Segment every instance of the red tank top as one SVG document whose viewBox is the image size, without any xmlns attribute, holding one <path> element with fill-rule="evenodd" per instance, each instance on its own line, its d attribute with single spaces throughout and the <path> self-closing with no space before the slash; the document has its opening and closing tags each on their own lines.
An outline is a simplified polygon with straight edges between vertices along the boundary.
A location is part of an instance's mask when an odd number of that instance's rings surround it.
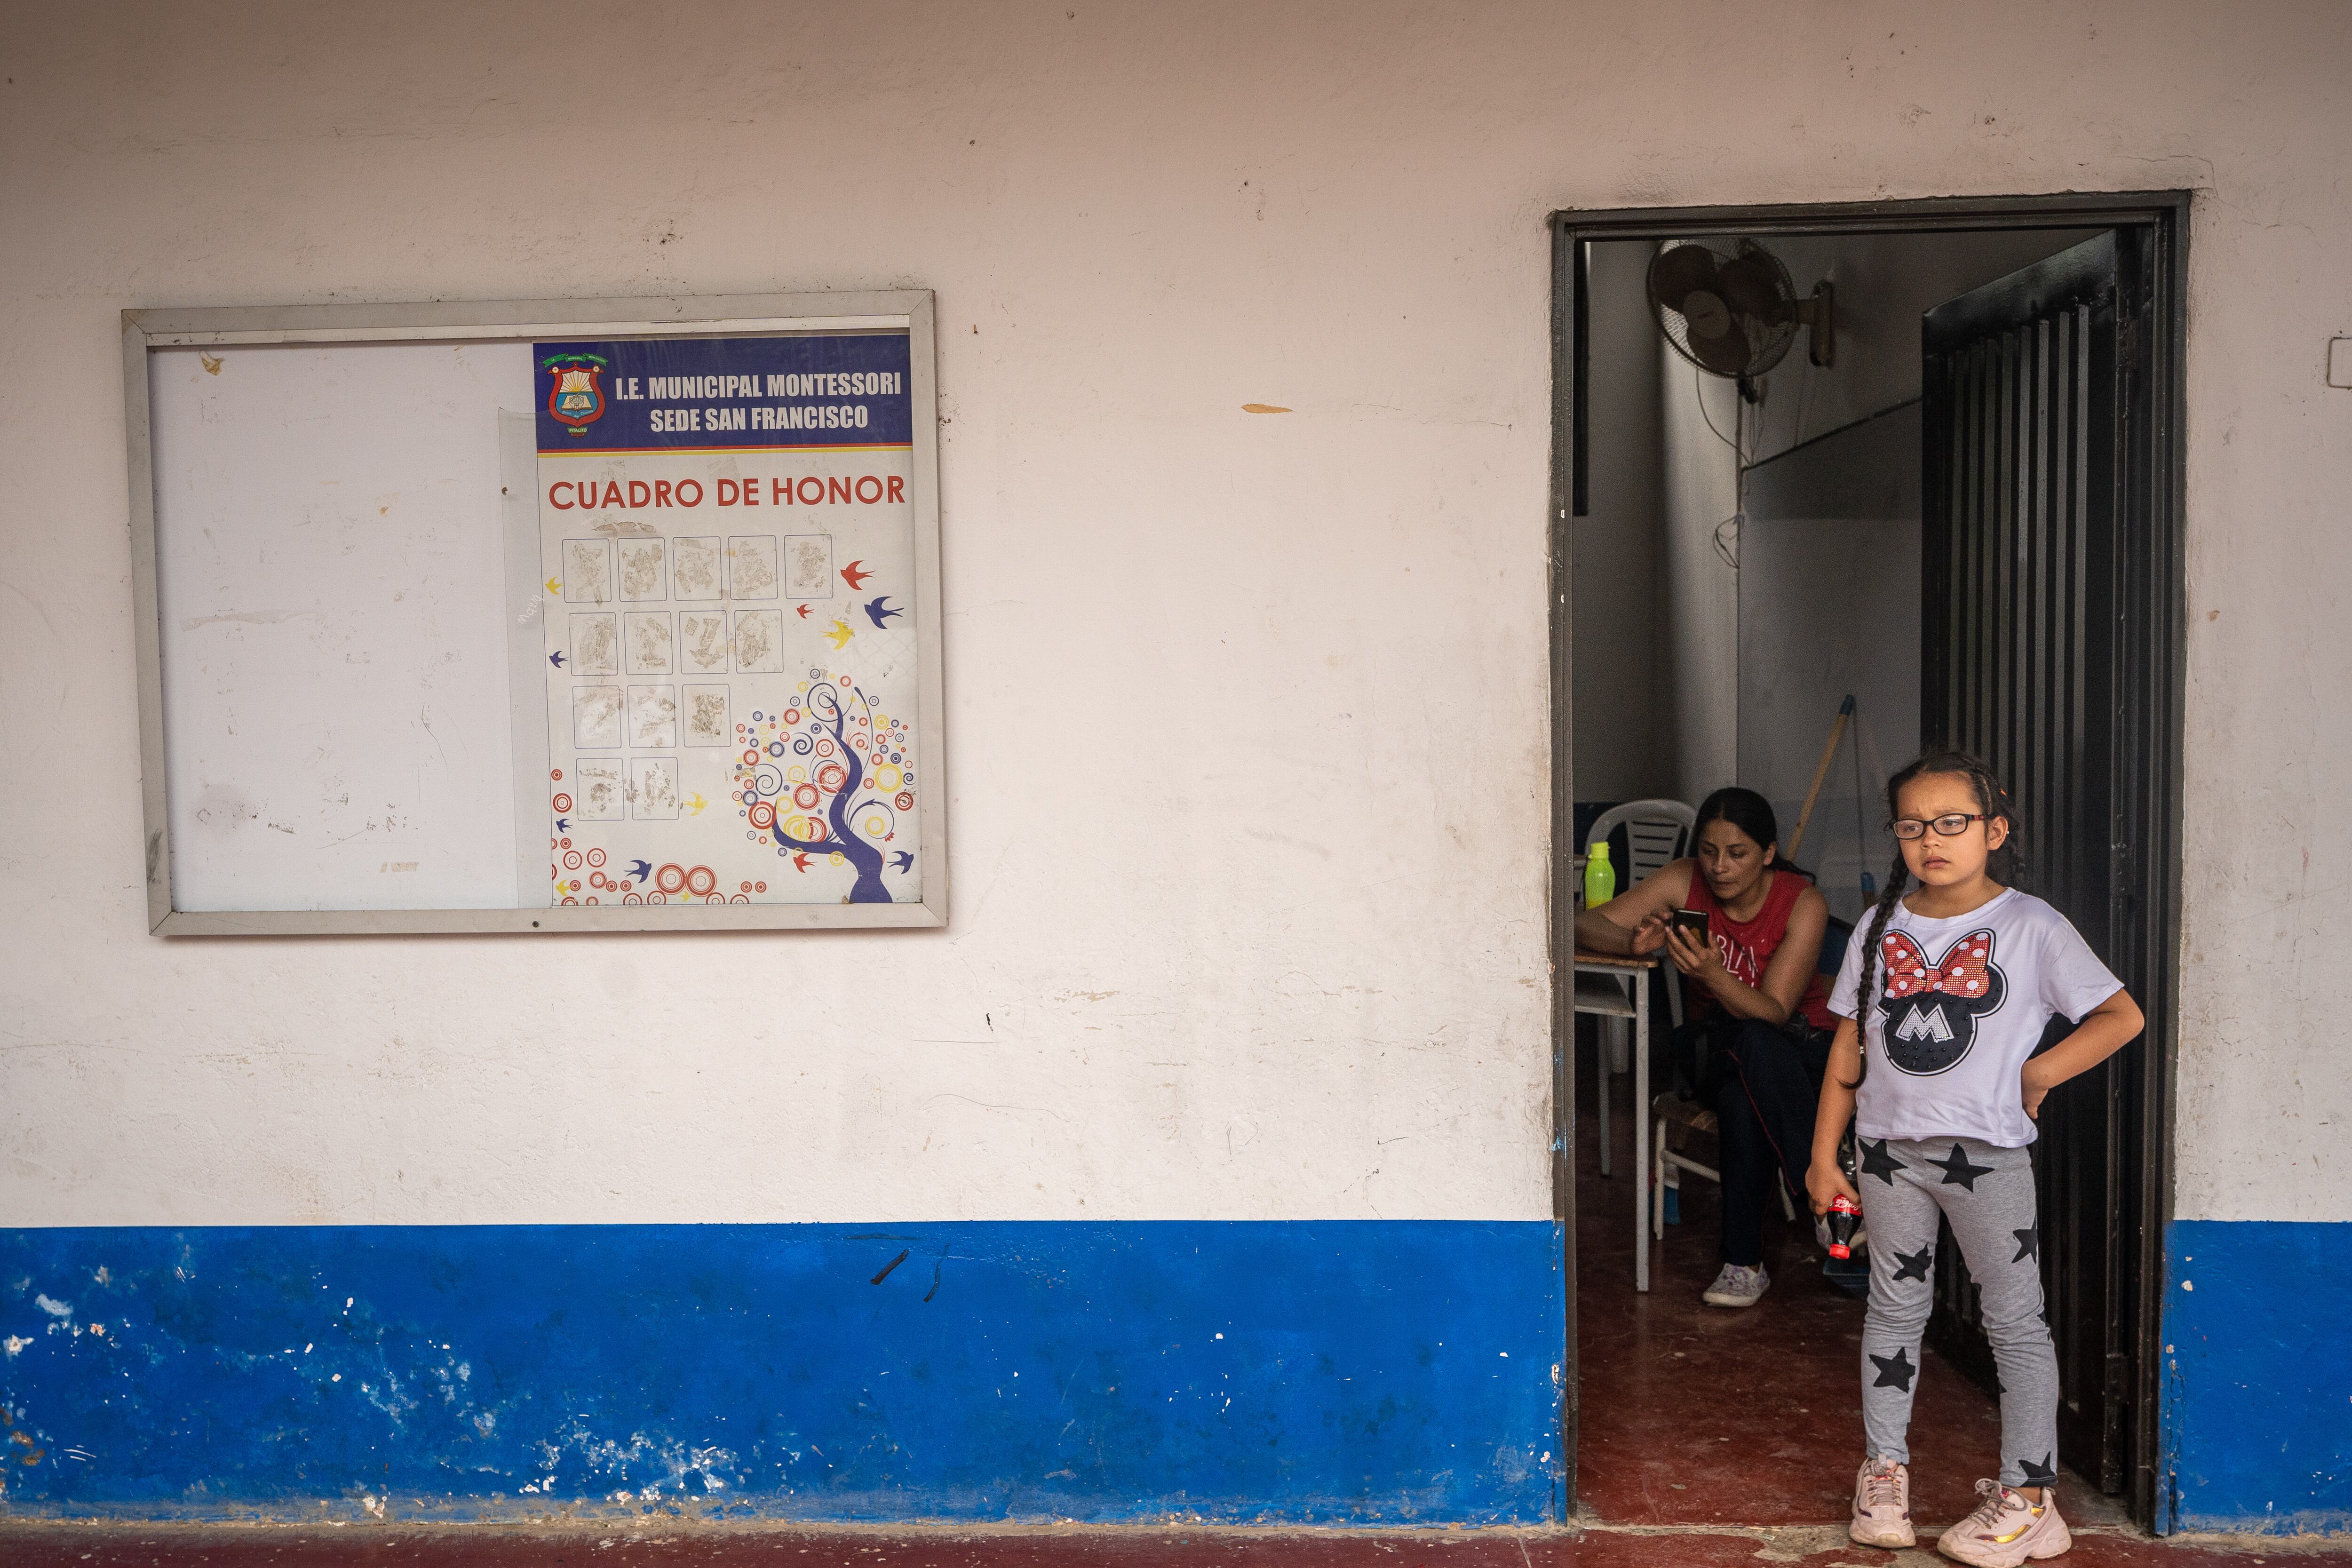
<svg viewBox="0 0 2352 1568">
<path fill-rule="evenodd" d="M 1716 950 L 1729 973 L 1746 984 L 1760 989 L 1767 966 L 1786 935 L 1790 912 L 1809 884 L 1801 875 L 1772 869 L 1765 900 L 1754 917 L 1745 922 L 1733 921 L 1717 900 L 1695 865 L 1682 908 L 1708 914 Z M 1829 1010 L 1826 986 L 1817 966 L 1810 974 L 1797 1009 L 1813 1027 L 1828 1029 L 1835 1026 Z M 1701 1016 L 1717 1005 L 1715 998 L 1701 986 L 1685 982 L 1688 1016 Z"/>
</svg>

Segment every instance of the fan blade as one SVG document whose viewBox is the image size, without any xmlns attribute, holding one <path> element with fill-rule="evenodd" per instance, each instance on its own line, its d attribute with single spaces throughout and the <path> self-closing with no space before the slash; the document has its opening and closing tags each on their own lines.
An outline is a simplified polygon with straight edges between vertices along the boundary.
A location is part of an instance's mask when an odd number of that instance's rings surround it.
<svg viewBox="0 0 2352 1568">
<path fill-rule="evenodd" d="M 1769 260 L 1759 257 L 1741 256 L 1721 265 L 1717 270 L 1717 289 L 1735 313 L 1748 315 L 1768 327 L 1792 318 L 1794 303 L 1781 289 L 1778 268 Z"/>
<path fill-rule="evenodd" d="M 1736 376 L 1746 374 L 1753 348 L 1735 317 L 1732 331 L 1725 336 L 1711 338 L 1690 336 L 1689 353 L 1706 370 L 1720 375 Z"/>
<path fill-rule="evenodd" d="M 1717 270 L 1717 257 L 1706 247 L 1693 243 L 1675 246 L 1654 256 L 1648 271 L 1648 283 L 1653 298 L 1664 307 L 1679 311 L 1685 300 L 1695 289 L 1714 288 Z"/>
</svg>

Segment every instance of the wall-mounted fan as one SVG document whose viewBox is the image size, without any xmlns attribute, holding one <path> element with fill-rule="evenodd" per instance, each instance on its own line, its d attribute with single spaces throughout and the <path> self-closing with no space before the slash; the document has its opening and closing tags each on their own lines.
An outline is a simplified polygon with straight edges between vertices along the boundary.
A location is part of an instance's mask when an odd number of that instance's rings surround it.
<svg viewBox="0 0 2352 1568">
<path fill-rule="evenodd" d="M 1808 329 L 1810 363 L 1824 367 L 1833 363 L 1832 289 L 1827 279 L 1817 283 L 1808 298 L 1799 299 L 1786 267 L 1769 249 L 1744 238 L 1728 254 L 1699 243 L 1679 243 L 1656 254 L 1647 271 L 1648 299 L 1663 332 L 1677 352 L 1703 371 L 1744 381 L 1768 372 L 1786 355 L 1801 325 Z"/>
</svg>

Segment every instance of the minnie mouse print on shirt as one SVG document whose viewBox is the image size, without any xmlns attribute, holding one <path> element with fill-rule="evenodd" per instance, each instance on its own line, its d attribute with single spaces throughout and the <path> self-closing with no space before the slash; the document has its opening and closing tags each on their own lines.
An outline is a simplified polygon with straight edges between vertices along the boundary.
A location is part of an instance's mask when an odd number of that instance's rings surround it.
<svg viewBox="0 0 2352 1568">
<path fill-rule="evenodd" d="M 1881 939 L 1871 1007 L 1863 1021 L 1865 1074 L 1856 1098 L 1856 1127 L 1868 1138 L 1971 1137 L 2005 1148 L 2032 1142 L 2035 1125 L 2023 1110 L 2021 1072 L 2053 1016 L 2077 1020 L 2123 987 L 2059 911 L 2043 900 L 2011 888 L 1967 915 L 1943 920 L 1917 917 L 1898 902 Z M 1857 991 L 1866 919 L 1852 937 L 1830 1002 L 1831 1012 L 1845 1018 L 1862 1017 Z"/>
<path fill-rule="evenodd" d="M 1905 1071 L 1923 1075 L 1944 1072 L 1964 1059 L 1974 1043 L 1979 1018 L 1998 1011 L 2007 992 L 2007 979 L 1993 959 L 1998 934 L 1988 926 L 1967 932 L 1932 962 L 1911 935 L 1891 928 L 1881 942 L 1881 963 L 1885 982 L 1880 1005 L 1886 1013 L 1885 1053 Z"/>
</svg>

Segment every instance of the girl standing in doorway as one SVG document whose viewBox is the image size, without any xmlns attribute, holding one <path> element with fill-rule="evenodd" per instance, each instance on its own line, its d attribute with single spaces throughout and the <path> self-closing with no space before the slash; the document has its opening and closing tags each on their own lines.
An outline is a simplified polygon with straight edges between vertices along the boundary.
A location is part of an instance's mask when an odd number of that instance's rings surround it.
<svg viewBox="0 0 2352 1568">
<path fill-rule="evenodd" d="M 1857 1479 L 1849 1534 L 1857 1543 L 1911 1547 L 1906 1436 L 1922 1332 L 1930 1313 L 1938 1219 L 1948 1220 L 1980 1295 L 1981 1317 L 1998 1364 L 2002 1432 L 2000 1477 L 1978 1482 L 1979 1507 L 1937 1542 L 1944 1555 L 1982 1568 L 2007 1568 L 2066 1552 L 2072 1542 L 2054 1498 L 2058 1369 L 2042 1293 L 2036 1203 L 2030 1152 L 2037 1112 L 2050 1089 L 2099 1063 L 2141 1032 L 2142 1013 L 2072 926 L 2051 905 L 2016 889 L 2017 821 L 2005 792 L 1979 760 L 1943 752 L 1915 761 L 1888 781 L 1888 805 L 1899 853 L 1872 918 L 1855 932 L 1830 1007 L 1840 1018 L 1819 1103 L 1807 1185 L 1816 1214 L 1842 1196 L 1859 1202 L 1872 1238 L 1873 1263 L 1861 1363 L 1866 1456 Z M 1836 1151 L 1851 1118 L 1860 1151 L 1859 1194 L 1840 1167 Z M 2080 1021 L 2065 1039 L 2036 1057 L 2034 1049 L 2053 1016 Z"/>
<path fill-rule="evenodd" d="M 1756 1304 L 1770 1283 L 1762 1255 L 1765 1213 L 1784 1173 L 1793 1192 L 1804 1190 L 1811 1127 L 1829 1054 L 1832 1020 L 1817 963 L 1829 915 L 1826 901 L 1803 873 L 1779 862 L 1777 819 L 1769 801 L 1753 790 L 1730 786 L 1709 795 L 1695 815 L 1693 856 L 1669 863 L 1626 894 L 1578 917 L 1577 943 L 1590 950 L 1636 954 L 1664 951 L 1685 976 L 1688 1019 L 1672 1037 L 1673 1058 L 1717 1115 L 1722 1190 L 1721 1268 L 1702 1297 L 1708 1305 L 1739 1309 Z M 1702 915 L 1708 938 L 1699 941 L 1673 921 L 1676 910 Z M 1635 1135 L 1639 1137 L 1647 1108 L 1636 1108 Z"/>
</svg>

